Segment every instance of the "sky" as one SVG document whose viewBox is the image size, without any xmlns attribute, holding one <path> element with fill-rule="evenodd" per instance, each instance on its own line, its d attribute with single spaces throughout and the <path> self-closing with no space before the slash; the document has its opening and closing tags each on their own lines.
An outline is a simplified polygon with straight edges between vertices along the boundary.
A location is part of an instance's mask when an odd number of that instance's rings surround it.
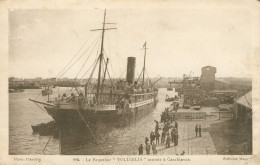
<svg viewBox="0 0 260 165">
<path fill-rule="evenodd" d="M 136 78 L 140 73 L 143 66 L 144 49 L 142 50 L 144 42 L 147 42 L 146 69 L 148 77 L 180 77 L 184 74 L 188 74 L 192 71 L 194 76 L 200 76 L 202 66 L 213 66 L 217 68 L 216 77 L 251 77 L 251 72 L 250 65 L 252 54 L 252 16 L 250 10 L 234 9 L 166 9 L 162 10 L 158 9 L 126 9 L 122 10 L 118 9 L 108 9 L 106 17 L 107 22 L 116 24 L 105 25 L 109 28 L 116 27 L 116 30 L 110 30 L 105 32 L 104 46 L 105 56 L 110 58 L 109 70 L 111 77 L 125 77 L 127 61 L 127 57 L 136 57 Z M 78 78 L 82 77 L 86 78 L 91 74 L 89 70 L 85 76 L 83 75 L 93 63 L 99 53 L 100 47 L 101 31 L 89 31 L 92 29 L 101 28 L 103 19 L 104 10 L 99 9 L 87 10 L 72 10 L 68 9 L 52 10 L 41 9 L 37 10 L 11 10 L 9 13 L 9 76 L 28 78 L 41 77 L 46 78 L 51 77 L 65 77 L 74 78 L 79 71 Z M 59 74 L 75 55 L 74 61 L 84 52 L 82 57 L 62 76 Z M 98 74 L 96 70 L 94 77 Z"/>
</svg>

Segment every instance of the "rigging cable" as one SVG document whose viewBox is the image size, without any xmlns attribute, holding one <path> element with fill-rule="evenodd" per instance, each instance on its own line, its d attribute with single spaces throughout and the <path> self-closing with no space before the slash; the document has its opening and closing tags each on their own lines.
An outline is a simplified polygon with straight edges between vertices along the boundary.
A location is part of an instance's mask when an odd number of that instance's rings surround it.
<svg viewBox="0 0 260 165">
<path fill-rule="evenodd" d="M 148 74 L 147 69 L 145 71 L 148 78 L 148 84 L 150 84 L 150 78 Z"/>
<path fill-rule="evenodd" d="M 110 82 L 112 86 L 112 88 L 114 88 L 112 79 L 111 78 L 109 73 L 109 69 L 107 67 L 106 71 L 108 75 Z M 102 82 L 104 86 L 105 77 L 104 75 Z M 107 65 L 104 60 L 103 63 L 105 65 Z M 103 67 L 103 69 L 104 74 L 105 72 Z M 102 88 L 103 88 L 102 86 L 101 90 L 102 92 Z"/>
<path fill-rule="evenodd" d="M 98 60 L 97 58 L 94 62 L 88 69 L 85 73 L 79 80 L 82 80 L 83 78 L 88 72 L 95 64 Z M 66 95 L 74 89 L 72 87 L 71 89 L 66 91 L 66 93 L 65 91 Z"/>
<path fill-rule="evenodd" d="M 111 57 L 111 59 L 113 59 L 111 54 L 110 51 L 109 37 L 109 35 L 108 33 L 106 38 L 107 40 L 108 50 L 109 50 L 108 54 L 109 52 L 108 57 Z M 112 62 L 110 62 L 111 69 L 112 71 L 115 75 L 113 76 L 118 77 L 117 73 L 115 72 L 112 66 Z M 106 54 L 105 50 L 104 51 Z"/>
<path fill-rule="evenodd" d="M 95 41 L 96 41 L 95 45 L 88 57 L 87 59 L 88 59 L 96 46 L 96 45 L 98 42 L 97 43 L 98 39 L 98 37 Z M 91 65 L 89 69 L 87 71 L 81 78 L 80 80 L 82 80 L 82 79 L 85 75 L 90 69 L 93 65 Z M 65 93 L 67 94 L 73 90 L 73 86 L 71 89 L 66 91 Z M 79 71 L 74 80 L 76 79 L 80 71 Z M 83 66 L 85 65 L 85 64 L 87 60 L 86 60 Z M 91 44 L 93 45 L 94 42 Z M 83 67 L 80 69 L 82 70 Z M 84 54 L 86 52 L 85 50 Z M 100 36 L 99 35 L 99 37 L 100 37 Z M 94 61 L 94 63 L 95 63 L 95 62 Z"/>
<path fill-rule="evenodd" d="M 83 74 L 85 75 L 81 75 L 83 76 L 79 79 L 83 79 L 84 77 L 92 67 L 94 64 L 95 66 L 95 64 L 98 60 L 99 59 L 99 55 L 97 54 L 99 54 L 99 50 L 97 48 L 96 59 L 89 69 Z M 101 40 L 99 44 L 98 46 L 102 45 L 101 44 Z"/>
<path fill-rule="evenodd" d="M 48 141 L 45 146 L 43 150 L 43 155 L 44 153 L 44 152 L 52 136 L 53 135 L 51 135 L 48 140 Z"/>
<path fill-rule="evenodd" d="M 97 63 L 99 59 L 98 53 L 100 52 L 97 50 L 97 55 L 96 53 L 97 58 L 92 65 L 88 70 L 81 78 L 82 79 L 93 65 L 95 64 L 95 66 L 92 71 L 89 79 L 91 79 L 95 70 Z M 100 44 L 101 44 L 101 43 L 100 42 Z"/>
<path fill-rule="evenodd" d="M 90 129 L 88 124 L 87 123 L 79 110 L 80 109 L 77 109 L 79 114 L 87 127 L 94 138 L 95 140 L 98 144 L 101 150 L 104 154 L 105 156 L 106 154 L 102 147 L 96 138 L 91 129 Z"/>
<path fill-rule="evenodd" d="M 90 33 L 90 34 L 86 41 L 84 42 L 79 50 L 73 57 L 69 62 L 59 73 L 56 77 L 60 77 L 59 76 L 65 69 L 66 68 L 67 68 L 74 59 L 83 48 L 89 40 L 91 37 L 93 33 Z"/>
<path fill-rule="evenodd" d="M 37 98 L 41 95 L 43 94 L 41 92 L 40 94 L 36 96 L 35 100 L 37 100 Z"/>
<path fill-rule="evenodd" d="M 98 62 L 99 58 L 96 60 L 96 61 L 95 65 L 93 69 L 89 79 L 88 78 L 87 86 L 90 80 L 91 80 L 93 75 Z"/>
<path fill-rule="evenodd" d="M 37 106 L 41 109 L 46 113 L 48 114 L 47 111 L 40 106 L 36 103 L 34 102 L 36 106 Z"/>
<path fill-rule="evenodd" d="M 75 62 L 74 60 L 74 64 L 73 62 L 70 67 L 65 70 L 59 77 L 59 78 L 63 76 L 76 62 L 81 58 L 82 58 L 82 56 L 86 53 L 87 49 L 88 51 L 90 47 L 89 47 L 81 54 L 80 58 L 79 56 Z M 91 46 L 99 39 L 99 35 L 95 41 L 91 43 Z"/>
<path fill-rule="evenodd" d="M 86 86 L 87 86 L 90 80 L 91 80 L 94 73 L 96 67 L 100 57 L 98 54 L 99 52 L 97 49 L 97 53 L 96 56 L 98 56 L 98 57 L 94 63 L 95 65 L 88 80 Z M 81 77 L 83 78 L 84 77 L 86 73 Z M 101 44 L 101 43 L 100 42 L 100 44 Z"/>
<path fill-rule="evenodd" d="M 107 71 L 109 78 L 109 79 L 113 88 L 114 88 L 113 82 L 109 72 L 109 69 L 107 67 Z M 108 58 L 107 55 L 106 58 Z"/>
<path fill-rule="evenodd" d="M 98 44 L 99 46 L 98 41 L 98 39 L 94 46 L 89 55 L 80 69 L 75 78 L 77 78 L 77 77 L 82 70 L 86 63 L 93 51 L 96 47 Z"/>
<path fill-rule="evenodd" d="M 97 55 L 95 55 L 99 57 L 97 58 L 95 66 L 88 81 L 86 85 L 87 87 L 88 85 L 90 80 L 91 80 L 94 73 L 96 67 L 98 63 L 100 56 L 99 54 L 98 56 L 99 52 L 97 49 Z M 93 85 L 93 87 L 91 93 L 93 93 L 95 89 Z M 101 43 L 100 44 L 101 46 Z"/>
<path fill-rule="evenodd" d="M 143 72 L 144 68 L 143 68 L 137 80 L 137 83 L 140 78 Z"/>
<path fill-rule="evenodd" d="M 83 78 L 93 66 L 94 66 L 98 59 L 96 59 L 92 65 L 90 67 L 84 74 L 80 79 L 81 81 Z"/>
<path fill-rule="evenodd" d="M 107 70 L 109 78 L 111 82 L 112 87 L 114 88 L 113 82 L 110 76 L 109 70 Z"/>
<path fill-rule="evenodd" d="M 111 59 L 113 59 L 109 57 L 111 57 L 109 53 L 109 55 L 108 56 L 105 50 L 104 51 L 105 57 Z M 116 74 L 113 69 L 111 60 L 109 63 L 111 67 L 112 72 Z M 116 75 L 115 75 L 116 77 L 118 76 Z M 110 51 L 108 52 L 110 53 Z"/>
<path fill-rule="evenodd" d="M 85 76 L 95 63 L 97 63 L 97 62 L 99 58 L 99 56 L 94 62 L 84 74 L 80 79 L 81 80 L 82 80 L 84 76 Z M 95 69 L 95 66 L 92 72 L 91 76 L 91 78 Z M 73 88 L 67 92 L 67 94 L 73 90 Z M 98 49 L 97 52 L 96 56 L 98 56 L 98 51 L 99 53 Z M 93 52 L 94 48 L 93 48 L 90 54 Z M 96 44 L 99 42 L 96 42 L 95 47 L 96 45 Z M 79 72 L 78 73 L 76 77 L 78 76 Z M 102 43 L 100 42 L 101 43 L 97 45 L 99 45 Z M 85 64 L 84 62 L 84 64 L 83 67 Z"/>
<path fill-rule="evenodd" d="M 90 69 L 95 65 L 95 67 L 99 58 L 97 58 L 94 62 L 88 69 L 85 73 L 80 79 L 81 81 L 85 75 L 86 74 L 87 74 Z M 72 89 L 66 91 L 66 93 L 65 91 L 66 95 L 71 92 L 74 88 L 70 88 Z M 88 85 L 88 83 L 91 78 L 90 77 L 87 83 Z M 94 73 L 90 74 L 93 75 L 93 74 Z M 93 70 L 95 70 L 94 68 Z M 93 71 L 92 70 L 92 72 L 93 72 Z M 92 76 L 91 75 L 91 77 L 92 77 Z"/>
</svg>

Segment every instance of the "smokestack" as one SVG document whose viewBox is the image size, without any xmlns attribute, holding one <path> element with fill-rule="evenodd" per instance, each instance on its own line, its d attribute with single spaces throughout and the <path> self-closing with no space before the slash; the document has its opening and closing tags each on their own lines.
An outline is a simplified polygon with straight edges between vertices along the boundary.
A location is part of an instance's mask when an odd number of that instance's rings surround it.
<svg viewBox="0 0 260 165">
<path fill-rule="evenodd" d="M 127 71 L 126 80 L 128 84 L 132 84 L 134 83 L 135 75 L 135 70 L 136 58 L 134 57 L 128 57 L 127 60 Z"/>
</svg>

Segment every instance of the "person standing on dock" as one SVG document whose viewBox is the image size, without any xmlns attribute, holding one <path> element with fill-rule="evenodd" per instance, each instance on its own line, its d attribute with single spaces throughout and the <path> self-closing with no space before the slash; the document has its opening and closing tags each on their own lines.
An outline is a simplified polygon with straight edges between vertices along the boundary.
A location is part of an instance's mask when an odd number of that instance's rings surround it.
<svg viewBox="0 0 260 165">
<path fill-rule="evenodd" d="M 149 140 L 147 136 L 145 139 L 145 144 L 147 144 Z"/>
<path fill-rule="evenodd" d="M 158 131 L 155 133 L 156 143 L 157 144 L 159 144 L 159 141 L 160 135 Z"/>
<path fill-rule="evenodd" d="M 174 146 L 177 146 L 178 144 L 178 137 L 180 136 L 177 134 L 179 133 L 175 134 L 174 142 Z"/>
<path fill-rule="evenodd" d="M 152 146 L 153 154 L 154 156 L 157 152 L 155 143 L 153 141 Z"/>
<path fill-rule="evenodd" d="M 161 124 L 164 120 L 164 118 L 163 113 L 159 116 L 161 116 Z"/>
<path fill-rule="evenodd" d="M 173 142 L 175 137 L 175 133 L 174 129 L 175 129 L 174 127 L 171 131 L 171 135 L 172 141 Z"/>
<path fill-rule="evenodd" d="M 165 125 L 163 129 L 164 132 L 166 132 L 166 134 L 169 133 L 169 125 L 171 124 L 168 123 L 166 124 Z"/>
<path fill-rule="evenodd" d="M 166 143 L 166 148 L 170 148 L 170 136 L 171 135 L 167 134 Z"/>
<path fill-rule="evenodd" d="M 178 127 L 174 129 L 176 135 L 177 134 L 178 134 Z"/>
<path fill-rule="evenodd" d="M 162 111 L 162 117 L 161 115 L 162 121 L 165 125 L 166 119 L 166 109 L 163 113 Z"/>
<path fill-rule="evenodd" d="M 146 154 L 149 155 L 150 153 L 150 146 L 149 141 L 146 145 Z"/>
<path fill-rule="evenodd" d="M 201 136 L 201 126 L 200 124 L 198 128 L 199 136 L 200 138 Z"/>
<path fill-rule="evenodd" d="M 178 129 L 178 124 L 179 123 L 175 122 L 175 128 Z"/>
<path fill-rule="evenodd" d="M 160 129 L 159 126 L 159 122 L 155 120 L 154 120 L 156 123 L 155 130 L 155 134 L 158 133 L 159 129 Z"/>
<path fill-rule="evenodd" d="M 198 125 L 196 125 L 195 128 L 196 137 L 197 137 L 198 131 Z"/>
<path fill-rule="evenodd" d="M 166 142 L 165 141 L 165 137 L 166 135 L 165 131 L 162 131 L 161 142 L 162 143 Z"/>
<path fill-rule="evenodd" d="M 139 155 L 143 155 L 143 145 L 141 143 L 138 149 L 139 151 Z"/>
<path fill-rule="evenodd" d="M 155 139 L 155 135 L 153 131 L 150 133 L 150 144 L 152 144 Z"/>
</svg>

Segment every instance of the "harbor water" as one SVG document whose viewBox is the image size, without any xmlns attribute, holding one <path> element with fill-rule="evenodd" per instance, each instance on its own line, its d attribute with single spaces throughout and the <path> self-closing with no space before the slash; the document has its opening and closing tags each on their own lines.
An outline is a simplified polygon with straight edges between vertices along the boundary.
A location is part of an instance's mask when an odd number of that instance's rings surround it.
<svg viewBox="0 0 260 165">
<path fill-rule="evenodd" d="M 47 101 L 48 96 L 41 96 L 41 89 L 27 89 L 23 92 L 19 93 L 10 93 L 9 96 L 9 155 L 34 155 L 41 154 L 52 155 L 59 154 L 59 140 L 57 139 L 51 138 L 45 150 L 44 148 L 48 141 L 51 136 L 41 136 L 38 134 L 33 134 L 32 130 L 31 125 L 36 125 L 42 123 L 46 123 L 52 120 L 52 119 L 44 110 L 41 105 L 41 108 L 32 102 L 29 101 L 29 98 L 43 101 Z M 175 93 L 173 89 L 173 91 L 167 91 L 166 88 L 160 88 L 158 96 L 159 101 L 153 113 L 149 114 L 144 118 L 139 121 L 135 124 L 129 127 L 121 128 L 113 130 L 110 135 L 107 141 L 102 144 L 102 146 L 106 151 L 109 150 L 108 154 L 121 155 L 136 155 L 138 151 L 138 147 L 140 144 L 144 144 L 145 137 L 149 137 L 150 132 L 154 130 L 155 124 L 154 120 L 160 120 L 160 115 L 163 110 L 168 107 L 170 103 L 164 101 L 167 93 L 169 96 L 173 96 L 178 93 Z M 52 97 L 58 96 L 58 92 L 60 94 L 69 90 L 68 88 L 61 87 L 57 87 L 52 89 L 54 93 Z M 98 146 L 92 146 L 90 151 L 86 148 L 84 154 L 96 154 L 100 153 Z M 75 154 L 83 154 L 75 152 Z"/>
</svg>

